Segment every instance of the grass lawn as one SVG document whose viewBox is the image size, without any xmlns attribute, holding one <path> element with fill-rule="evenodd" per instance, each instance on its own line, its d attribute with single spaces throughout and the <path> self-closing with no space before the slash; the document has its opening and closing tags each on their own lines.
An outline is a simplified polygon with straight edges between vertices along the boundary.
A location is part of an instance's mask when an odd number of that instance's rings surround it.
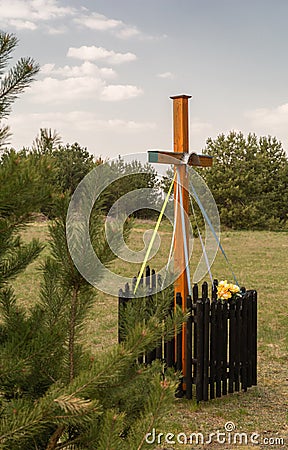
<svg viewBox="0 0 288 450">
<path fill-rule="evenodd" d="M 182 399 L 176 399 L 174 408 L 163 422 L 161 433 L 184 433 L 188 435 L 193 432 L 203 433 L 204 437 L 208 439 L 208 434 L 219 430 L 223 433 L 225 423 L 232 421 L 236 427 L 235 432 L 247 433 L 249 438 L 253 432 L 260 434 L 258 448 L 268 448 L 274 444 L 272 448 L 288 448 L 288 427 L 287 423 L 288 387 L 288 232 L 268 232 L 224 231 L 220 237 L 240 284 L 249 289 L 257 289 L 258 296 L 258 386 L 250 389 L 246 392 L 235 393 L 219 399 L 197 404 L 193 401 Z M 117 341 L 117 299 L 98 292 L 95 296 L 95 306 L 87 320 L 87 325 L 83 338 L 92 351 L 102 351 Z M 30 266 L 15 282 L 15 287 L 20 303 L 27 305 L 37 299 L 41 275 L 38 269 L 41 258 Z M 161 241 L 160 250 L 150 263 L 151 267 L 158 269 L 163 266 L 169 252 L 169 246 L 172 230 L 170 224 L 164 221 L 159 230 Z M 149 221 L 137 221 L 127 243 L 135 250 L 143 248 L 143 232 L 154 227 Z M 232 443 L 197 445 L 168 445 L 163 439 L 159 448 L 192 449 L 232 449 L 238 447 Z M 220 251 L 212 267 L 213 278 L 233 280 L 231 274 Z M 47 242 L 48 236 L 46 223 L 34 223 L 23 233 L 26 240 L 33 236 Z M 139 268 L 133 269 L 131 264 L 114 261 L 111 268 L 116 272 L 131 276 L 135 275 Z M 192 274 L 201 254 L 199 239 L 195 239 L 192 258 Z M 248 444 L 241 448 L 249 449 L 256 447 Z M 47 254 L 48 249 L 44 249 L 43 255 Z M 285 442 L 282 446 L 281 437 Z"/>
</svg>

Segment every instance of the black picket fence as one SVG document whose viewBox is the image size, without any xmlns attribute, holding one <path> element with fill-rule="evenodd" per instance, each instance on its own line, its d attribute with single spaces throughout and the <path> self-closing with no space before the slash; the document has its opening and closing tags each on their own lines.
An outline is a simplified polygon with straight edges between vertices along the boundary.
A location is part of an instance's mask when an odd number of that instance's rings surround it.
<svg viewBox="0 0 288 450">
<path fill-rule="evenodd" d="M 192 296 L 188 296 L 186 300 L 186 308 L 189 313 L 188 320 L 182 329 L 174 338 L 167 342 L 163 342 L 155 349 L 142 357 L 140 361 L 148 364 L 157 359 L 163 360 L 166 367 L 171 367 L 185 374 L 178 389 L 178 395 L 185 395 L 188 400 L 195 396 L 197 401 L 205 401 L 241 390 L 245 391 L 250 387 L 257 384 L 257 291 L 241 289 L 244 295 L 230 301 L 220 302 L 217 298 L 217 280 L 215 280 L 211 289 L 211 301 L 208 296 L 208 284 L 203 282 L 200 294 L 198 285 L 194 284 Z M 157 279 L 155 271 L 151 272 L 148 267 L 142 285 L 147 287 L 147 297 L 138 300 L 153 302 L 153 292 L 156 287 L 156 282 L 161 283 L 161 278 Z M 119 343 L 123 339 L 122 330 L 122 315 L 126 304 L 131 300 L 132 294 L 127 283 L 124 291 L 119 290 Z M 181 294 L 176 294 L 176 303 L 182 308 L 182 301 Z M 185 359 L 182 351 L 183 343 L 185 347 Z M 173 310 L 174 301 L 171 301 L 171 310 Z"/>
</svg>

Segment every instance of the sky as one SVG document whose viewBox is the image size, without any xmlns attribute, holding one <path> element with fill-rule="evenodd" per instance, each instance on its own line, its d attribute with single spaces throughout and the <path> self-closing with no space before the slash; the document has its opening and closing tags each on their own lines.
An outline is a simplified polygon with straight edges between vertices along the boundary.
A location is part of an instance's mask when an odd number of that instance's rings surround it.
<svg viewBox="0 0 288 450">
<path fill-rule="evenodd" d="M 259 136 L 272 135 L 282 142 L 284 149 L 288 152 L 288 25 L 288 0 L 97 0 L 93 1 L 39 0 L 0 0 L 0 29 L 16 35 L 19 41 L 12 63 L 23 56 L 31 56 L 42 68 L 32 85 L 16 101 L 8 121 L 12 132 L 11 145 L 17 149 L 30 146 L 41 128 L 50 128 L 60 135 L 64 144 L 77 142 L 94 155 L 111 158 L 120 155 L 142 153 L 155 148 L 168 150 L 173 148 L 172 101 L 169 96 L 184 94 L 193 96 L 189 101 L 189 121 L 190 151 L 202 152 L 208 137 L 214 139 L 221 133 L 227 134 L 232 130 L 255 133 Z"/>
</svg>

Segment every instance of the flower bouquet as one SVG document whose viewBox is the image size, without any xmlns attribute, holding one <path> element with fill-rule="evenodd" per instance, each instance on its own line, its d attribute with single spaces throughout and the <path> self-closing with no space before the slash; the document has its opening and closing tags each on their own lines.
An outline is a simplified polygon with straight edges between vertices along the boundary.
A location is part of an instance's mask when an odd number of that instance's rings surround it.
<svg viewBox="0 0 288 450">
<path fill-rule="evenodd" d="M 218 283 L 217 290 L 217 300 L 221 301 L 222 302 L 227 301 L 236 300 L 237 298 L 242 296 L 239 286 L 227 282 L 227 280 L 223 280 Z"/>
</svg>

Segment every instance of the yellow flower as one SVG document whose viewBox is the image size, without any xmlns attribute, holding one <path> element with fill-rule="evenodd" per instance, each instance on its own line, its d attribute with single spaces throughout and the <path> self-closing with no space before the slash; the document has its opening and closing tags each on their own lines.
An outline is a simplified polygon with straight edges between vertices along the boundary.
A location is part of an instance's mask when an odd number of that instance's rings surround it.
<svg viewBox="0 0 288 450">
<path fill-rule="evenodd" d="M 229 289 L 232 294 L 235 294 L 239 292 L 240 290 L 240 289 L 237 285 L 231 284 L 229 284 Z"/>
<path fill-rule="evenodd" d="M 218 292 L 218 297 L 219 299 L 223 299 L 227 300 L 227 299 L 231 298 L 232 295 L 231 292 L 225 290 L 221 290 L 219 291 Z"/>
<path fill-rule="evenodd" d="M 227 282 L 227 280 L 223 280 L 219 282 L 217 289 L 217 293 L 218 299 L 227 300 L 231 298 L 233 294 L 237 294 L 240 290 L 238 286 Z"/>
</svg>

